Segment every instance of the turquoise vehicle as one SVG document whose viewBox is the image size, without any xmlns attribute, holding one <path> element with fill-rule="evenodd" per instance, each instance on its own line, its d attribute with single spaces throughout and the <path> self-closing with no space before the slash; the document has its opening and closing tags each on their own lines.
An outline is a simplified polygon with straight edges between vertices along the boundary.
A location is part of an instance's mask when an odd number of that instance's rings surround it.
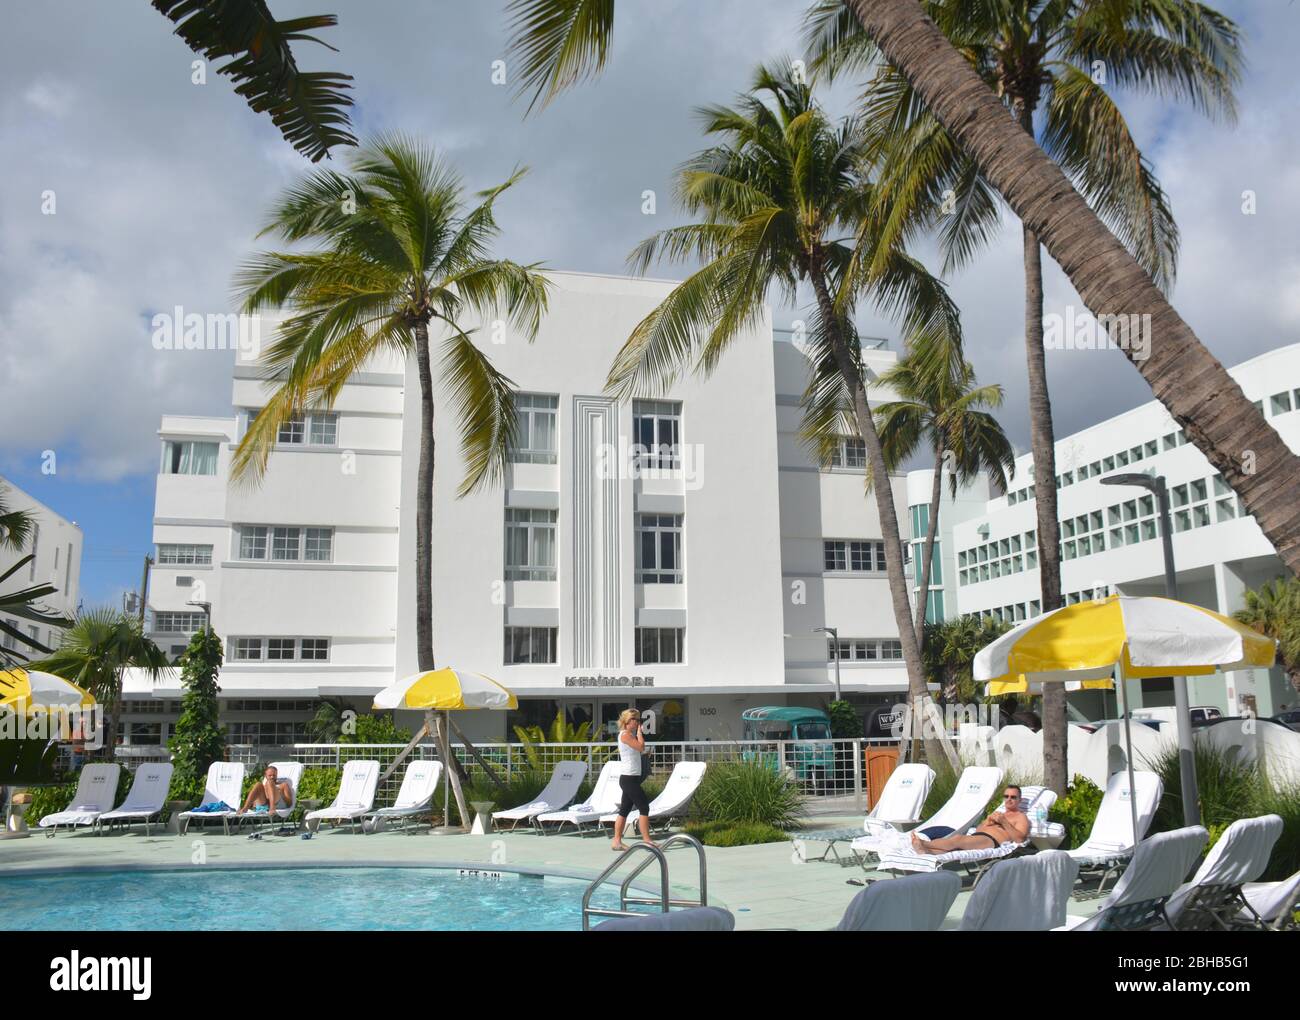
<svg viewBox="0 0 1300 1020">
<path fill-rule="evenodd" d="M 747 709 L 742 712 L 743 736 L 744 741 L 789 741 L 785 746 L 785 766 L 790 768 L 799 782 L 824 787 L 834 774 L 835 760 L 829 716 L 819 709 L 791 706 L 771 706 Z M 775 768 L 779 768 L 779 756 L 775 750 L 745 750 L 741 756 L 746 760 L 762 759 Z"/>
</svg>

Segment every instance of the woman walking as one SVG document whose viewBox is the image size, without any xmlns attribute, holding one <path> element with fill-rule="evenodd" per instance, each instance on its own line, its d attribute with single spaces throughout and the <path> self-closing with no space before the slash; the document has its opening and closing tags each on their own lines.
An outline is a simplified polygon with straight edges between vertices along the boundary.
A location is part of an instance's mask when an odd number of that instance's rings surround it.
<svg viewBox="0 0 1300 1020">
<path fill-rule="evenodd" d="M 628 849 L 622 839 L 628 813 L 634 806 L 639 812 L 638 822 L 642 840 L 653 845 L 649 833 L 649 802 L 642 788 L 642 759 L 646 741 L 641 729 L 639 712 L 630 708 L 623 711 L 619 717 L 619 752 L 621 765 L 619 779 L 622 795 L 615 822 L 612 850 L 619 852 Z"/>
</svg>

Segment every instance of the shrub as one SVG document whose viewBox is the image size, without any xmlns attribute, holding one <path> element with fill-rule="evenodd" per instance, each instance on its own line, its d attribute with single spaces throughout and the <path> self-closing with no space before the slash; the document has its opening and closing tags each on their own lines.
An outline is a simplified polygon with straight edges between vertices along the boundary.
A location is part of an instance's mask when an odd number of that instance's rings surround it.
<svg viewBox="0 0 1300 1020">
<path fill-rule="evenodd" d="M 861 738 L 864 733 L 864 726 L 851 703 L 842 701 L 831 701 L 827 710 L 830 720 L 831 735 L 833 739 L 846 739 Z"/>
<path fill-rule="evenodd" d="M 300 802 L 305 799 L 319 800 L 323 806 L 332 803 L 337 795 L 342 775 L 341 769 L 329 767 L 306 768 L 298 785 L 296 801 Z"/>
<path fill-rule="evenodd" d="M 1209 829 L 1214 826 L 1224 827 L 1237 819 L 1259 813 L 1249 809 L 1261 786 L 1261 777 L 1255 765 L 1238 761 L 1234 753 L 1199 742 L 1193 751 L 1200 801 L 1201 822 Z M 1152 832 L 1166 831 L 1182 827 L 1184 823 L 1179 754 L 1176 746 L 1166 746 L 1143 766 L 1159 774 L 1165 789 L 1151 828 Z"/>
<path fill-rule="evenodd" d="M 803 816 L 804 799 L 797 786 L 790 778 L 761 761 L 732 761 L 710 765 L 694 798 L 694 813 L 701 821 L 713 821 L 758 823 L 779 828 L 794 828 Z"/>
<path fill-rule="evenodd" d="M 184 799 L 196 804 L 202 799 L 208 767 L 225 756 L 225 732 L 218 724 L 218 673 L 223 659 L 222 642 L 208 626 L 195 633 L 179 661 L 184 690 L 180 715 L 168 744 L 174 766 L 169 799 Z"/>
<path fill-rule="evenodd" d="M 685 826 L 684 831 L 698 839 L 706 846 L 717 847 L 731 847 L 789 841 L 789 835 L 778 828 L 764 823 L 745 822 L 711 821 L 709 822 L 693 822 Z"/>
<path fill-rule="evenodd" d="M 1066 833 L 1060 847 L 1066 849 L 1079 846 L 1086 840 L 1091 831 L 1103 797 L 1103 790 L 1082 775 L 1076 774 L 1068 787 L 1066 795 L 1057 799 L 1049 813 L 1049 820 L 1063 824 Z"/>
<path fill-rule="evenodd" d="M 935 776 L 921 812 L 921 817 L 926 820 L 939 810 L 952 796 L 956 789 L 958 776 L 944 763 L 934 763 L 933 767 L 935 772 Z"/>
<path fill-rule="evenodd" d="M 397 727 L 390 713 L 380 715 L 376 714 L 360 715 L 354 721 L 353 732 L 340 734 L 337 742 L 341 744 L 408 744 L 413 734 L 407 730 Z"/>
<path fill-rule="evenodd" d="M 1270 782 L 1261 782 L 1257 788 L 1248 813 L 1252 815 L 1277 814 L 1283 819 L 1283 830 L 1275 846 L 1267 869 L 1260 880 L 1267 881 L 1280 881 L 1300 871 L 1300 785 L 1274 787 Z"/>
</svg>

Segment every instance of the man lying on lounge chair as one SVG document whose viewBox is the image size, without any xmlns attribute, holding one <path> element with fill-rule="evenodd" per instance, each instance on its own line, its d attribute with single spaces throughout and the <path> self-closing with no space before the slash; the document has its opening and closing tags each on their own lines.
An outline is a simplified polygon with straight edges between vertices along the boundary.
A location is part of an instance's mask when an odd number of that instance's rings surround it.
<svg viewBox="0 0 1300 1020">
<path fill-rule="evenodd" d="M 287 808 L 292 806 L 292 790 L 288 780 L 278 780 L 278 770 L 273 766 L 268 766 L 261 781 L 252 786 L 239 813 L 243 814 L 261 809 L 273 813 L 278 807 Z"/>
<path fill-rule="evenodd" d="M 1030 820 L 1021 808 L 1021 788 L 1010 784 L 1004 791 L 1004 810 L 992 812 L 971 834 L 953 834 L 927 840 L 923 839 L 916 833 L 912 833 L 911 840 L 914 851 L 921 854 L 937 855 L 956 850 L 969 850 L 997 848 L 1005 842 L 1022 843 L 1027 839 L 1030 831 Z"/>
</svg>

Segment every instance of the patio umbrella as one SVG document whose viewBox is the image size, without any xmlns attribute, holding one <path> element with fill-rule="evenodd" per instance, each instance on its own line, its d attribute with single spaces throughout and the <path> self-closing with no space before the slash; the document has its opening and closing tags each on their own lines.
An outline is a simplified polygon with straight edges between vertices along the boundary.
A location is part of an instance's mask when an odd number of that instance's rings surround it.
<svg viewBox="0 0 1300 1020">
<path fill-rule="evenodd" d="M 986 694 L 1023 692 L 1047 682 L 1079 683 L 1084 686 L 1104 685 L 1117 675 L 1123 708 L 1131 809 L 1136 835 L 1136 804 L 1133 798 L 1132 744 L 1125 684 L 1126 679 L 1189 675 L 1208 675 L 1217 671 L 1272 666 L 1275 655 L 1275 642 L 1232 619 L 1202 607 L 1162 597 L 1113 596 L 1063 607 L 1021 624 L 989 644 L 976 655 L 973 666 L 974 680 L 986 682 Z"/>
<path fill-rule="evenodd" d="M 451 772 L 450 749 L 450 712 L 458 710 L 486 709 L 493 710 L 517 709 L 518 705 L 515 695 L 502 685 L 480 673 L 446 667 L 410 675 L 382 690 L 374 698 L 373 707 L 377 709 L 425 710 L 427 719 L 435 710 L 443 712 L 447 724 L 441 735 L 440 748 L 447 771 Z M 444 776 L 444 825 L 449 817 L 449 786 L 453 776 Z M 407 751 L 419 740 L 421 734 L 417 734 Z M 403 759 L 405 752 L 394 762 L 393 769 Z M 463 815 L 465 806 L 458 803 Z"/>
<path fill-rule="evenodd" d="M 23 712 L 53 708 L 79 709 L 92 707 L 96 703 L 94 697 L 84 689 L 58 676 L 40 671 L 17 669 L 0 671 L 0 707 Z"/>
</svg>

